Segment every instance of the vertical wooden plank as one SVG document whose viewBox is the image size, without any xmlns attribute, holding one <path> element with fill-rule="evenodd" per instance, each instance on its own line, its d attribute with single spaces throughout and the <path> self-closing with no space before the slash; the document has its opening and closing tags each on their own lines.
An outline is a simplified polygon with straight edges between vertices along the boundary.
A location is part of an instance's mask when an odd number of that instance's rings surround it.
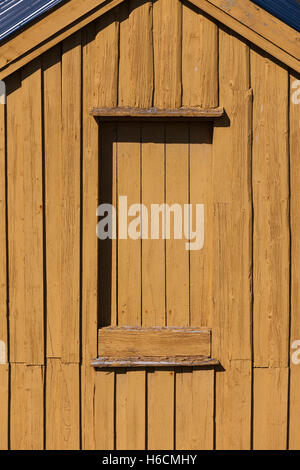
<svg viewBox="0 0 300 470">
<path fill-rule="evenodd" d="M 253 419 L 253 446 L 254 450 L 286 450 L 287 442 L 287 426 L 288 378 L 288 368 L 254 368 L 254 392 L 253 400 L 254 404 Z"/>
<path fill-rule="evenodd" d="M 206 450 L 213 449 L 214 403 L 214 370 L 188 370 L 176 375 L 176 450 Z"/>
<path fill-rule="evenodd" d="M 0 103 L 0 333 L 1 351 L 4 347 L 5 356 L 0 359 L 0 401 L 1 405 L 0 412 L 0 450 L 4 450 L 8 449 L 8 409 L 9 397 L 8 393 L 9 375 L 9 368 L 7 364 L 2 364 L 7 361 L 8 346 L 7 327 L 8 316 L 7 305 L 7 248 L 6 205 L 6 134 L 5 111 L 5 105 Z"/>
<path fill-rule="evenodd" d="M 293 86 L 296 81 L 299 80 L 299 76 L 291 74 L 290 77 L 290 171 L 290 199 L 291 245 L 291 337 L 290 348 L 295 341 L 300 341 L 300 320 L 299 316 L 300 306 L 300 272 L 299 268 L 300 248 L 300 207 L 299 203 L 300 167 L 299 155 L 300 141 L 299 125 L 300 119 L 300 103 L 295 103 L 292 96 L 299 87 L 295 89 Z M 294 364 L 292 359 L 290 362 L 290 395 L 289 400 L 290 404 L 289 417 L 289 448 L 295 450 L 300 449 L 300 431 L 299 427 L 300 417 L 300 398 L 299 394 L 300 386 L 300 365 Z M 296 349 L 292 349 L 291 354 L 295 353 Z"/>
<path fill-rule="evenodd" d="M 10 428 L 11 450 L 44 450 L 44 366 L 28 366 L 24 364 L 11 364 L 11 414 L 10 418 L 11 422 Z"/>
<path fill-rule="evenodd" d="M 170 218 L 170 239 L 166 240 L 166 300 L 167 326 L 185 326 L 189 325 L 189 251 L 185 249 L 187 240 L 184 237 L 184 229 L 183 225 L 184 215 L 184 205 L 189 203 L 189 132 L 188 125 L 183 123 L 166 124 L 166 204 L 170 206 L 170 210 L 173 207 L 180 212 L 174 212 L 174 216 Z M 175 239 L 175 230 L 181 230 L 182 234 L 181 239 Z"/>
<path fill-rule="evenodd" d="M 170 370 L 157 370 L 154 372 L 148 372 L 148 448 L 150 450 L 170 450 L 174 449 L 174 371 Z"/>
<path fill-rule="evenodd" d="M 254 332 L 254 365 L 260 367 L 285 367 L 288 363 L 289 321 L 289 248 L 290 244 L 289 223 L 289 178 L 288 145 L 288 74 L 286 69 L 255 51 L 251 51 L 251 78 L 254 96 L 253 121 L 253 203 L 256 216 L 254 220 L 254 308 L 253 314 Z"/>
<path fill-rule="evenodd" d="M 251 93 L 249 89 L 249 47 L 225 30 L 219 30 L 219 46 L 220 54 L 219 73 L 220 101 L 225 108 L 228 116 L 215 124 L 213 147 L 213 198 L 214 202 L 213 239 L 214 256 L 213 261 L 213 346 L 212 354 L 219 359 L 225 371 L 216 372 L 216 449 L 249 449 L 251 440 L 251 364 L 251 303 L 252 236 L 251 177 Z"/>
<path fill-rule="evenodd" d="M 243 360 L 233 360 L 230 364 L 226 364 L 226 370 L 216 372 L 216 395 L 215 399 L 216 403 L 216 449 L 221 450 L 246 450 L 250 449 L 251 423 L 251 388 L 252 372 L 251 361 Z"/>
<path fill-rule="evenodd" d="M 61 259 L 61 252 L 60 245 L 63 237 L 61 221 L 62 191 L 62 159 L 61 136 L 62 130 L 61 101 L 61 46 L 57 46 L 46 53 L 43 57 L 44 106 L 44 150 L 45 172 L 45 202 L 46 262 L 47 303 L 46 307 L 47 315 L 47 349 L 46 353 L 47 357 L 60 357 L 62 353 L 62 319 L 61 314 L 62 310 Z"/>
<path fill-rule="evenodd" d="M 9 288 L 10 310 L 10 358 L 11 362 L 25 362 L 25 319 L 24 308 L 25 302 L 24 249 L 24 196 L 23 175 L 24 171 L 23 166 L 23 131 L 22 126 L 23 122 L 22 109 L 22 93 L 20 72 L 17 72 L 10 77 L 7 83 L 7 171 L 8 225 L 9 277 L 10 283 Z"/>
<path fill-rule="evenodd" d="M 197 106 L 207 108 L 218 106 L 218 29 L 215 23 L 204 16 L 197 9 L 196 11 L 189 5 L 183 5 L 182 20 L 182 102 L 183 106 Z"/>
<path fill-rule="evenodd" d="M 8 450 L 9 424 L 9 366 L 6 364 L 0 364 L 0 401 L 1 405 L 0 412 L 0 450 Z"/>
<path fill-rule="evenodd" d="M 95 381 L 95 396 L 94 405 L 95 427 L 95 434 L 96 450 L 114 450 L 114 419 L 115 397 L 115 372 L 97 371 Z"/>
<path fill-rule="evenodd" d="M 89 111 L 97 102 L 99 106 L 116 106 L 117 98 L 119 23 L 117 14 L 113 11 L 86 28 L 83 38 L 83 147 L 83 216 L 82 261 L 82 349 L 83 361 L 81 379 L 82 417 L 82 445 L 84 449 L 113 449 L 114 421 L 114 374 L 101 374 L 90 367 L 90 360 L 97 356 L 97 338 L 98 316 L 100 325 L 107 324 L 111 319 L 116 317 L 116 240 L 111 241 L 109 262 L 111 266 L 107 265 L 102 256 L 102 246 L 107 247 L 107 243 L 98 241 L 95 233 L 96 217 L 96 210 L 99 203 L 99 185 L 102 193 L 102 181 L 107 181 L 116 191 L 116 184 L 109 180 L 111 173 L 99 174 L 99 169 L 103 168 L 116 167 L 116 157 L 111 155 L 112 139 L 112 134 L 100 133 L 99 143 L 99 124 L 89 115 Z M 107 272 L 111 269 L 111 285 L 104 292 L 102 278 L 107 279 Z M 97 258 L 100 250 L 100 264 L 98 269 Z M 100 201 L 101 202 L 111 202 L 115 205 L 116 201 Z M 106 427 L 102 428 L 104 422 Z"/>
<path fill-rule="evenodd" d="M 162 233 L 159 234 L 160 239 L 156 239 L 152 240 L 150 234 L 151 226 L 148 224 L 149 238 L 142 240 L 142 322 L 143 326 L 165 326 L 165 242 L 162 238 Z M 165 199 L 165 161 L 164 157 L 165 139 L 164 127 L 160 124 L 148 124 L 142 125 L 142 203 L 147 207 L 148 213 L 148 222 L 149 224 L 151 213 L 151 205 L 156 204 L 160 205 L 164 203 Z M 160 227 L 160 231 L 162 232 L 162 227 Z"/>
<path fill-rule="evenodd" d="M 62 356 L 64 363 L 79 362 L 79 307 L 80 273 L 80 213 L 81 155 L 81 33 L 80 31 L 63 42 L 62 69 L 62 150 L 63 153 L 62 166 L 63 183 L 62 188 L 62 231 L 64 235 L 61 241 L 61 254 L 62 270 L 61 274 L 62 300 Z"/>
<path fill-rule="evenodd" d="M 213 130 L 210 123 L 190 123 L 190 130 L 190 204 L 192 204 L 193 230 L 195 230 L 195 204 L 204 204 L 204 247 L 200 250 L 190 251 L 190 324 L 196 326 L 212 326 L 213 304 L 212 282 L 214 251 L 213 250 L 213 198 L 212 187 L 213 165 L 212 136 Z"/>
<path fill-rule="evenodd" d="M 128 18 L 124 19 L 120 25 L 120 53 L 119 76 L 119 106 L 145 107 L 150 107 L 152 102 L 153 88 L 153 55 L 152 32 L 152 1 L 141 2 L 137 0 L 129 0 L 128 5 L 124 5 L 123 12 L 128 14 Z"/>
<path fill-rule="evenodd" d="M 48 359 L 46 373 L 46 450 L 78 450 L 80 445 L 80 431 L 79 392 L 80 388 L 79 377 L 79 364 L 65 364 L 59 359 Z"/>
<path fill-rule="evenodd" d="M 181 26 L 182 28 L 182 3 L 178 0 L 165 0 L 153 3 L 153 25 L 154 57 L 155 83 L 154 102 L 155 106 L 163 108 L 175 108 L 181 106 L 181 57 L 182 35 Z"/>
<path fill-rule="evenodd" d="M 41 59 L 39 58 L 25 66 L 22 72 L 22 84 L 23 106 L 22 110 L 23 126 L 24 185 L 24 212 L 25 256 L 24 260 L 25 274 L 25 319 L 26 333 L 25 337 L 26 351 L 26 364 L 44 364 L 44 322 L 43 267 L 43 186 L 42 153 L 42 92 Z"/>
</svg>

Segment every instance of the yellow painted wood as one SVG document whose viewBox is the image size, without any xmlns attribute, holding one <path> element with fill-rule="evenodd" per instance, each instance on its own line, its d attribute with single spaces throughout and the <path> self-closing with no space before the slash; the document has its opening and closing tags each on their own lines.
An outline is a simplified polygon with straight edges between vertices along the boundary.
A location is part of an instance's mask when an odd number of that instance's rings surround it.
<svg viewBox="0 0 300 470">
<path fill-rule="evenodd" d="M 7 240 L 6 229 L 7 231 L 6 220 L 7 213 L 6 212 L 6 138 L 5 105 L 0 105 L 0 341 L 4 342 L 7 349 L 7 273 L 7 250 L 6 248 Z"/>
<path fill-rule="evenodd" d="M 63 183 L 62 188 L 62 230 L 63 236 L 61 240 L 61 259 L 62 267 L 61 272 L 62 294 L 62 357 L 65 363 L 79 361 L 79 322 L 80 268 L 80 185 L 81 149 L 80 145 L 81 137 L 81 32 L 69 38 L 63 43 L 62 56 L 62 149 L 63 153 L 62 166 Z"/>
<path fill-rule="evenodd" d="M 254 365 L 261 367 L 285 367 L 288 363 L 289 309 L 289 244 L 289 174 L 288 151 L 288 74 L 286 70 L 255 51 L 251 51 L 251 80 L 254 98 L 253 107 L 253 203 L 255 216 L 253 229 L 254 271 L 253 275 L 254 303 Z"/>
<path fill-rule="evenodd" d="M 182 31 L 181 27 L 182 21 L 182 3 L 178 0 L 166 0 L 153 3 L 153 30 L 154 52 L 154 74 L 155 80 L 154 101 L 154 105 L 161 108 L 175 108 L 181 106 L 181 47 Z"/>
<path fill-rule="evenodd" d="M 176 374 L 176 450 L 208 450 L 213 449 L 214 423 L 214 370 L 194 370 L 190 369 Z"/>
<path fill-rule="evenodd" d="M 216 375 L 216 449 L 248 449 L 250 445 L 251 397 L 251 376 L 250 372 L 251 350 L 251 259 L 252 255 L 251 240 L 252 229 L 251 192 L 251 149 L 250 142 L 251 120 L 251 94 L 249 90 L 249 47 L 227 31 L 219 30 L 219 49 L 220 53 L 219 74 L 220 100 L 224 105 L 228 116 L 215 126 L 213 140 L 213 193 L 214 207 L 213 230 L 213 321 L 212 354 L 216 356 L 225 370 Z M 235 380 L 240 376 L 237 386 Z"/>
<path fill-rule="evenodd" d="M 98 348 L 98 352 L 99 356 L 124 358 L 138 356 L 192 356 L 197 355 L 210 356 L 211 344 L 211 333 L 209 329 L 189 328 L 150 328 L 133 328 L 124 327 L 112 328 L 111 327 L 99 329 L 98 339 L 99 343 Z"/>
<path fill-rule="evenodd" d="M 221 450 L 249 450 L 251 446 L 250 438 L 251 434 L 251 378 L 252 374 L 251 367 L 251 361 L 243 360 L 235 360 L 226 366 L 224 371 L 216 371 L 216 405 L 215 418 L 216 426 L 215 431 L 216 449 Z"/>
<path fill-rule="evenodd" d="M 195 12 L 188 4 L 183 4 L 182 23 L 182 102 L 183 106 L 199 106 L 203 108 L 218 106 L 218 82 L 216 78 L 218 71 L 217 50 L 218 52 L 218 29 L 215 23 L 202 15 L 199 11 Z"/>
<path fill-rule="evenodd" d="M 10 415 L 10 448 L 13 450 L 44 450 L 44 445 L 44 366 L 28 366 L 24 364 L 11 364 L 11 392 Z"/>
<path fill-rule="evenodd" d="M 6 364 L 0 364 L 0 400 L 1 404 L 0 413 L 0 450 L 8 450 L 9 440 L 9 366 Z"/>
<path fill-rule="evenodd" d="M 26 362 L 25 351 L 25 313 L 24 309 L 25 301 L 25 283 L 24 260 L 25 255 L 24 238 L 24 200 L 24 187 L 23 144 L 22 146 L 23 136 L 22 97 L 21 78 L 18 71 L 7 82 L 7 180 L 8 216 L 8 229 L 9 235 L 8 239 L 9 261 L 8 271 L 9 277 L 9 289 L 10 309 L 9 313 L 10 351 L 10 360 L 13 362 Z"/>
<path fill-rule="evenodd" d="M 289 126 L 290 134 L 289 138 L 290 146 L 290 210 L 291 236 L 291 325 L 290 348 L 295 341 L 300 341 L 300 328 L 299 311 L 300 305 L 299 288 L 300 276 L 298 259 L 300 255 L 300 213 L 299 196 L 300 172 L 299 155 L 300 137 L 299 133 L 300 103 L 295 103 L 295 93 L 299 88 L 299 81 L 296 89 L 295 87 L 300 77 L 291 73 L 290 78 L 290 107 Z M 299 428 L 300 416 L 300 399 L 299 395 L 300 383 L 300 369 L 299 365 L 293 363 L 293 357 L 290 355 L 290 364 L 291 368 L 290 373 L 290 394 L 289 401 L 290 405 L 289 414 L 289 449 L 296 450 L 300 448 L 300 432 Z M 297 349 L 291 349 L 290 354 L 296 353 Z"/>
<path fill-rule="evenodd" d="M 165 370 L 147 373 L 148 381 L 148 450 L 170 450 L 174 449 L 174 370 Z"/>
<path fill-rule="evenodd" d="M 95 430 L 95 434 L 96 450 L 114 450 L 114 432 L 115 428 L 114 424 L 115 390 L 115 372 L 98 371 L 93 373 L 95 373 L 95 393 L 94 408 Z"/>
<path fill-rule="evenodd" d="M 44 148 L 45 182 L 45 213 L 46 253 L 47 309 L 47 357 L 60 357 L 62 353 L 62 293 L 61 274 L 62 266 L 60 245 L 63 234 L 61 213 L 62 205 L 62 187 L 63 183 L 62 172 L 62 161 L 63 157 L 61 136 L 62 132 L 61 97 L 61 51 L 59 46 L 47 52 L 43 57 L 44 108 Z"/>
<path fill-rule="evenodd" d="M 26 357 L 26 362 L 33 365 L 44 364 L 44 321 L 43 248 L 43 192 L 42 147 L 42 101 L 41 60 L 37 59 L 22 69 L 22 87 L 23 105 L 22 109 L 23 129 L 22 137 L 24 161 L 24 180 L 23 184 L 24 190 L 23 196 L 24 206 L 24 242 L 25 256 L 24 260 L 25 276 L 25 323 L 26 333 L 25 337 Z"/>
<path fill-rule="evenodd" d="M 80 387 L 79 378 L 79 364 L 65 364 L 59 359 L 51 359 L 47 360 L 46 377 L 46 400 L 45 404 L 46 414 L 46 448 L 50 450 L 78 450 L 80 445 L 80 431 L 79 427 L 80 423 L 79 394 Z"/>
<path fill-rule="evenodd" d="M 287 419 L 288 397 L 288 368 L 254 368 L 254 392 L 253 401 L 254 405 L 253 414 L 253 450 L 286 450 L 287 446 L 287 430 L 288 426 Z"/>
</svg>

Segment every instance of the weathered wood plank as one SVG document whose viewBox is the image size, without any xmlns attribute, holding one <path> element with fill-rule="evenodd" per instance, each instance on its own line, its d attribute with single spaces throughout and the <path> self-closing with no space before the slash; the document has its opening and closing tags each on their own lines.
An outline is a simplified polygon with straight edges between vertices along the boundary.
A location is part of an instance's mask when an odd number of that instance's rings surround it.
<svg viewBox="0 0 300 470">
<path fill-rule="evenodd" d="M 213 449 L 214 421 L 214 370 L 190 370 L 176 374 L 176 411 L 175 415 L 176 419 L 176 450 L 206 450 Z"/>
<path fill-rule="evenodd" d="M 181 66 L 182 16 L 182 3 L 178 0 L 165 0 L 163 1 L 154 2 L 153 7 L 153 29 L 154 51 L 154 73 L 155 80 L 154 105 L 161 108 L 177 108 L 181 106 Z"/>
<path fill-rule="evenodd" d="M 0 410 L 0 450 L 8 450 L 9 442 L 9 398 L 10 400 L 9 393 L 9 364 L 0 364 L 0 401 L 1 405 Z"/>
<path fill-rule="evenodd" d="M 300 320 L 299 316 L 300 304 L 300 272 L 299 268 L 300 248 L 300 206 L 299 202 L 300 172 L 300 163 L 299 159 L 300 137 L 299 129 L 300 115 L 300 103 L 296 103 L 296 98 L 293 96 L 300 87 L 299 76 L 290 74 L 290 117 L 289 121 L 290 137 L 290 211 L 291 237 L 291 323 L 290 348 L 295 341 L 300 341 Z M 295 450 L 300 449 L 300 431 L 299 427 L 300 417 L 300 397 L 299 393 L 300 387 L 300 365 L 293 364 L 293 356 L 290 361 L 290 394 L 289 401 L 290 405 L 289 416 L 289 448 Z M 289 352 L 292 354 L 297 351 L 293 349 Z"/>
<path fill-rule="evenodd" d="M 182 25 L 182 102 L 183 106 L 199 106 L 203 108 L 209 107 L 213 108 L 218 106 L 218 29 L 215 23 L 201 14 L 199 11 L 195 12 L 190 5 L 183 4 Z"/>
<path fill-rule="evenodd" d="M 288 368 L 254 368 L 254 384 L 253 401 L 254 405 L 253 412 L 253 450 L 286 450 L 287 446 L 287 434 L 288 424 L 287 420 L 288 402 Z"/>
<path fill-rule="evenodd" d="M 95 434 L 96 450 L 114 450 L 115 423 L 114 425 L 115 413 L 115 372 L 97 371 L 95 377 L 94 413 L 95 419 Z M 90 365 L 86 366 L 91 369 Z"/>
<path fill-rule="evenodd" d="M 62 293 L 62 357 L 65 363 L 79 362 L 79 305 L 80 273 L 80 219 L 81 147 L 80 143 L 81 137 L 81 32 L 79 32 L 64 41 L 62 48 L 62 147 L 63 151 L 62 168 L 63 183 L 62 188 L 62 230 L 63 236 L 61 242 L 61 257 L 62 269 L 61 273 Z"/>
<path fill-rule="evenodd" d="M 10 283 L 9 288 L 10 313 L 9 317 L 10 349 L 10 362 L 26 362 L 25 349 L 25 315 L 24 311 L 25 299 L 25 292 L 24 259 L 25 255 L 24 238 L 24 184 L 23 147 L 22 143 L 23 139 L 23 122 L 21 77 L 20 72 L 16 72 L 7 82 L 7 188 L 8 220 L 8 239 L 9 261 L 8 271 Z"/>
<path fill-rule="evenodd" d="M 169 119 L 174 118 L 218 118 L 224 116 L 224 109 L 221 107 L 204 108 L 196 107 L 183 107 L 175 109 L 161 109 L 156 107 L 144 108 L 136 107 L 121 106 L 114 108 L 92 108 L 90 112 L 91 115 L 104 119 L 132 118 L 143 118 L 147 119 L 158 118 L 165 118 Z"/>
<path fill-rule="evenodd" d="M 24 364 L 11 364 L 11 388 L 10 421 L 10 446 L 12 450 L 44 450 L 44 425 L 45 421 L 44 416 L 44 366 L 28 366 Z"/>
<path fill-rule="evenodd" d="M 154 372 L 150 372 L 147 374 L 148 380 L 148 444 L 147 446 L 148 450 L 170 450 L 174 449 L 174 371 L 161 371 L 157 370 Z"/>
<path fill-rule="evenodd" d="M 106 356 L 108 357 L 101 356 L 91 362 L 92 366 L 99 369 L 116 367 L 117 368 L 142 368 L 149 367 L 153 368 L 180 367 L 201 367 L 214 366 L 219 364 L 219 361 L 208 356 L 197 355 L 187 356 L 178 355 L 174 356 L 167 356 L 140 356 L 128 357 Z"/>
<path fill-rule="evenodd" d="M 45 201 L 46 261 L 47 303 L 46 307 L 47 315 L 47 357 L 60 357 L 62 353 L 62 296 L 61 273 L 62 268 L 60 247 L 63 236 L 61 223 L 62 193 L 63 180 L 62 175 L 62 143 L 61 136 L 62 132 L 61 97 L 61 47 L 57 46 L 46 53 L 43 57 L 44 108 L 44 146 L 45 178 Z"/>
<path fill-rule="evenodd" d="M 226 370 L 216 372 L 216 431 L 216 450 L 249 450 L 251 446 L 251 382 L 252 372 L 251 361 L 243 360 L 234 360 L 226 366 Z"/>
<path fill-rule="evenodd" d="M 251 272 L 252 247 L 251 238 L 252 233 L 251 180 L 251 94 L 249 90 L 249 47 L 225 30 L 219 30 L 219 71 L 220 101 L 225 107 L 228 117 L 215 124 L 213 142 L 213 193 L 214 207 L 213 230 L 213 322 L 212 355 L 218 358 L 226 371 L 216 373 L 216 449 L 250 449 L 251 395 L 251 375 L 250 371 L 251 351 Z M 235 383 L 240 374 L 239 385 Z"/>
<path fill-rule="evenodd" d="M 253 115 L 253 205 L 255 214 L 253 231 L 254 267 L 253 279 L 254 299 L 253 314 L 254 324 L 254 365 L 261 367 L 284 367 L 288 365 L 289 321 L 289 248 L 290 244 L 289 221 L 289 177 L 288 144 L 288 75 L 287 70 L 252 49 L 251 54 L 251 80 L 254 96 Z"/>
<path fill-rule="evenodd" d="M 6 206 L 7 202 L 6 195 L 6 119 L 6 107 L 4 104 L 0 104 L 0 341 L 3 349 L 3 342 L 6 351 L 8 347 L 8 337 L 7 333 L 8 319 L 7 278 L 7 215 Z"/>
<path fill-rule="evenodd" d="M 170 205 L 170 213 L 173 206 L 175 215 L 165 224 L 169 223 L 170 237 L 166 241 L 166 302 L 167 326 L 188 326 L 190 321 L 189 314 L 189 252 L 186 248 L 187 241 L 184 237 L 183 222 L 183 212 L 184 205 L 189 203 L 189 129 L 187 124 L 166 124 L 166 204 Z M 183 234 L 180 239 L 180 229 Z M 178 208 L 178 216 L 175 209 Z"/>
<path fill-rule="evenodd" d="M 146 416 L 145 393 L 145 384 L 146 376 L 145 371 L 128 370 L 124 373 L 120 372 L 116 373 L 116 394 L 117 398 L 116 405 L 116 450 L 126 450 L 130 449 L 139 450 L 144 450 L 146 435 L 145 430 Z"/>
<path fill-rule="evenodd" d="M 120 52 L 119 75 L 119 106 L 147 107 L 152 104 L 153 86 L 153 55 L 152 32 L 152 1 L 146 1 L 142 3 L 138 0 L 129 0 L 127 7 L 126 2 L 122 11 L 129 16 L 120 23 Z"/>
<path fill-rule="evenodd" d="M 212 279 L 214 254 L 213 245 L 213 194 L 212 190 L 213 162 L 213 155 L 212 138 L 213 130 L 210 123 L 190 123 L 190 141 L 189 145 L 190 169 L 190 192 L 189 201 L 192 206 L 192 230 L 195 230 L 195 223 L 196 215 L 195 204 L 204 204 L 204 245 L 202 249 L 194 250 L 190 250 L 190 319 L 191 325 L 199 325 L 212 326 L 212 320 L 213 308 Z"/>
<path fill-rule="evenodd" d="M 78 450 L 80 445 L 80 416 L 79 393 L 80 389 L 79 376 L 79 364 L 65 364 L 59 359 L 51 359 L 47 360 L 46 377 L 46 401 L 45 405 L 46 413 L 46 450 Z"/>
<path fill-rule="evenodd" d="M 100 356 L 115 357 L 152 356 L 166 356 L 179 355 L 186 356 L 201 355 L 210 356 L 211 332 L 209 329 L 190 328 L 164 328 L 160 327 L 154 328 L 138 328 L 124 327 L 112 328 L 111 327 L 99 329 L 98 342 L 99 340 L 98 352 Z"/>
</svg>

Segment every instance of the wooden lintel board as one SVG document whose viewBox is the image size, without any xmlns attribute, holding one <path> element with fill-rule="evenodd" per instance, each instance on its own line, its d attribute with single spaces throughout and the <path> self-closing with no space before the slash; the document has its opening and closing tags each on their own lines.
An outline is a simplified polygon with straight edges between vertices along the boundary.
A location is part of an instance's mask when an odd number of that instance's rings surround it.
<svg viewBox="0 0 300 470">
<path fill-rule="evenodd" d="M 107 327 L 99 330 L 98 341 L 98 352 L 99 356 L 112 358 L 149 357 L 158 356 L 162 357 L 183 356 L 203 356 L 210 357 L 211 351 L 211 333 L 210 329 L 204 328 L 187 328 L 165 327 L 148 328 L 128 327 Z"/>
<path fill-rule="evenodd" d="M 222 107 L 204 109 L 196 107 L 185 107 L 170 109 L 161 109 L 156 107 L 148 108 L 123 107 L 107 108 L 95 108 L 90 111 L 90 114 L 96 117 L 107 120 L 113 120 L 121 118 L 143 118 L 147 119 L 160 118 L 183 118 L 187 119 L 192 118 L 208 118 L 213 119 L 222 117 L 224 114 L 224 108 Z"/>
</svg>

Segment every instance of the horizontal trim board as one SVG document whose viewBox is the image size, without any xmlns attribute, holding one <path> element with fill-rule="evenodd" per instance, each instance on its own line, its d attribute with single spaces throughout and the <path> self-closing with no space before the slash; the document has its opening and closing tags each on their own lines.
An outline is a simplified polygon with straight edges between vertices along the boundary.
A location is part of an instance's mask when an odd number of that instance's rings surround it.
<svg viewBox="0 0 300 470">
<path fill-rule="evenodd" d="M 201 328 L 193 328 L 159 327 L 154 328 L 122 327 L 107 327 L 99 330 L 98 341 L 98 352 L 99 356 L 108 357 L 129 358 L 127 357 L 156 356 L 203 356 L 210 357 L 211 351 L 211 329 Z"/>
<path fill-rule="evenodd" d="M 122 118 L 138 118 L 136 119 L 144 118 L 148 119 L 159 118 L 218 118 L 224 116 L 224 108 L 222 107 L 207 109 L 203 109 L 195 107 L 191 108 L 184 107 L 182 108 L 172 109 L 146 108 L 148 109 L 141 108 L 119 107 L 113 108 L 93 108 L 90 113 L 92 115 L 96 117 L 108 120 L 114 120 Z"/>
<path fill-rule="evenodd" d="M 91 365 L 95 368 L 133 368 L 156 367 L 201 367 L 216 366 L 220 364 L 218 360 L 204 356 L 195 356 L 189 357 L 185 356 L 163 357 L 146 357 L 119 358 L 100 357 L 92 361 Z"/>
</svg>

